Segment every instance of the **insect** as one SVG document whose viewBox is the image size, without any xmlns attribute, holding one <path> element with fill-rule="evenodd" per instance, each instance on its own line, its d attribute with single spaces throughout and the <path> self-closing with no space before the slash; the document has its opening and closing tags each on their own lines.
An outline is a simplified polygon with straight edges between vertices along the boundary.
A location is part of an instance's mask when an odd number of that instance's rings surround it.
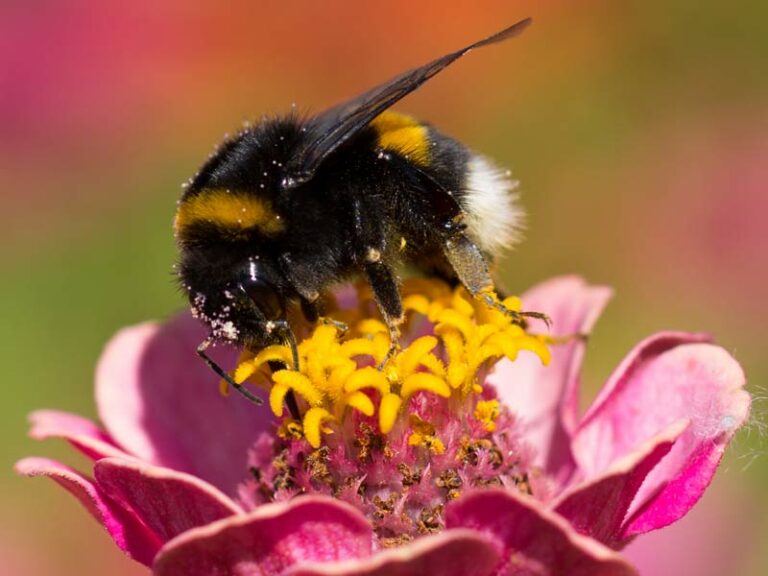
<svg viewBox="0 0 768 576">
<path fill-rule="evenodd" d="M 187 186 L 178 204 L 174 231 L 181 251 L 177 269 L 181 284 L 188 294 L 193 314 L 208 326 L 211 335 L 199 346 L 198 353 L 219 376 L 252 401 L 260 400 L 231 379 L 205 352 L 212 343 L 225 341 L 256 350 L 274 342 L 289 342 L 296 366 L 298 361 L 294 334 L 285 314 L 289 303 L 299 303 L 307 320 L 318 321 L 320 296 L 335 283 L 359 274 L 367 280 L 390 333 L 390 356 L 396 348 L 403 313 L 396 272 L 402 262 L 463 284 L 471 294 L 523 322 L 522 315 L 545 317 L 534 312 L 518 313 L 506 309 L 496 298 L 487 263 L 513 239 L 523 214 L 511 192 L 513 182 L 491 162 L 426 124 L 388 109 L 469 51 L 515 37 L 531 23 L 527 18 L 495 34 L 400 75 L 352 99 L 307 119 L 291 116 L 268 119 L 224 142 Z"/>
</svg>

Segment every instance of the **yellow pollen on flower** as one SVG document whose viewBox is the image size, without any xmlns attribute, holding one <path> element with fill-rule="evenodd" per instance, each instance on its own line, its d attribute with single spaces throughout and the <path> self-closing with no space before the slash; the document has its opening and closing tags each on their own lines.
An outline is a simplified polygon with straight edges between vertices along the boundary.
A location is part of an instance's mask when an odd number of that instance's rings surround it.
<svg viewBox="0 0 768 576">
<path fill-rule="evenodd" d="M 303 428 L 300 422 L 290 419 L 285 419 L 280 425 L 277 430 L 278 437 L 285 440 L 290 439 L 297 440 L 303 438 Z"/>
<path fill-rule="evenodd" d="M 380 433 L 386 435 L 395 430 L 409 430 L 408 443 L 439 454 L 445 447 L 428 423 L 409 413 L 409 403 L 415 394 L 426 394 L 448 399 L 450 406 L 474 405 L 474 417 L 490 432 L 495 430 L 499 409 L 498 401 L 477 399 L 485 372 L 504 356 L 513 360 L 523 351 L 537 355 L 544 365 L 550 361 L 549 337 L 529 333 L 510 316 L 471 296 L 461 287 L 453 289 L 438 280 L 416 279 L 403 283 L 403 307 L 406 313 L 403 331 L 420 330 L 426 320 L 433 325 L 432 334 L 419 337 L 395 352 L 382 369 L 377 368 L 387 356 L 390 344 L 386 325 L 380 319 L 367 316 L 373 308 L 369 291 L 361 290 L 359 307 L 339 312 L 351 329 L 343 334 L 334 324 L 320 324 L 298 345 L 299 371 L 294 370 L 290 348 L 283 345 L 270 346 L 256 353 L 244 352 L 232 378 L 239 384 L 250 382 L 267 387 L 270 408 L 277 417 L 284 419 L 280 429 L 288 437 L 304 436 L 312 447 L 320 447 L 324 433 L 355 428 L 342 426 L 354 413 L 377 420 Z M 286 397 L 293 394 L 301 416 L 301 424 L 284 414 Z M 511 311 L 520 311 L 520 300 L 512 297 L 501 302 Z M 270 373 L 270 362 L 278 362 L 287 367 Z"/>
<path fill-rule="evenodd" d="M 475 418 L 483 424 L 486 431 L 489 432 L 494 432 L 496 429 L 496 420 L 500 414 L 500 409 L 498 400 L 490 400 L 486 401 L 478 401 L 475 408 L 474 414 Z"/>
<path fill-rule="evenodd" d="M 412 414 L 409 419 L 409 422 L 413 431 L 408 438 L 408 445 L 427 448 L 431 452 L 435 454 L 442 454 L 445 450 L 445 445 L 435 434 L 435 429 L 432 424 L 422 419 L 418 415 Z"/>
</svg>

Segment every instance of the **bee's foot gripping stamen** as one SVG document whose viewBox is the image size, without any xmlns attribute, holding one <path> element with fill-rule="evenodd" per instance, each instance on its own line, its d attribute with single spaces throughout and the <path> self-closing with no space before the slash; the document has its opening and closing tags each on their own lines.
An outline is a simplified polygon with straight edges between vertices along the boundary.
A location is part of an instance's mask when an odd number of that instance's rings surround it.
<svg viewBox="0 0 768 576">
<path fill-rule="evenodd" d="M 493 308 L 511 318 L 513 323 L 525 328 L 527 327 L 527 323 L 526 318 L 534 318 L 543 321 L 547 327 L 547 329 L 551 329 L 552 322 L 549 316 L 541 312 L 527 311 L 520 311 L 511 309 L 498 299 L 493 292 L 482 293 L 482 299 L 488 306 Z"/>
<path fill-rule="evenodd" d="M 552 325 L 551 318 L 547 314 L 539 312 L 527 311 L 517 312 L 518 316 L 529 318 L 534 318 L 543 321 L 547 327 L 547 329 L 551 329 Z"/>
<path fill-rule="evenodd" d="M 396 354 L 400 350 L 399 341 L 395 340 L 391 342 L 386 354 L 382 360 L 378 365 L 377 368 L 380 372 L 384 370 L 386 366 L 389 362 Z"/>
<path fill-rule="evenodd" d="M 318 320 L 321 324 L 326 325 L 332 326 L 338 330 L 341 336 L 345 335 L 349 330 L 349 326 L 347 323 L 333 319 L 329 317 L 322 316 Z"/>
<path fill-rule="evenodd" d="M 402 317 L 395 319 L 388 319 L 387 324 L 390 344 L 386 354 L 378 366 L 378 371 L 383 371 L 388 362 L 391 360 L 400 349 L 400 345 L 399 341 L 400 335 L 399 325 L 403 322 L 404 317 Z"/>
<path fill-rule="evenodd" d="M 296 371 L 300 371 L 298 347 L 295 335 L 289 323 L 285 320 L 281 320 L 274 323 L 280 332 L 291 351 L 292 364 L 292 369 Z"/>
</svg>

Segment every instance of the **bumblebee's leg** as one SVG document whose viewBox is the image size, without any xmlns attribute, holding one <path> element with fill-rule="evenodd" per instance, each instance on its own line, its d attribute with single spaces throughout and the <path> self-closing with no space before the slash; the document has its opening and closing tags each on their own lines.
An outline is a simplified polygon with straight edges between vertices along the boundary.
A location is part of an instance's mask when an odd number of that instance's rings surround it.
<svg viewBox="0 0 768 576">
<path fill-rule="evenodd" d="M 308 311 L 311 315 L 313 309 L 317 310 L 317 303 L 320 298 L 320 294 L 315 277 L 311 268 L 294 260 L 290 253 L 284 253 L 279 258 L 279 265 L 281 270 L 291 285 L 301 297 L 302 309 L 308 320 L 312 321 L 307 314 Z M 305 309 L 305 305 L 310 307 Z"/>
<path fill-rule="evenodd" d="M 302 312 L 305 319 L 312 324 L 314 324 L 318 322 L 320 318 L 320 312 L 316 300 L 311 302 L 301 297 L 300 304 Z"/>
<path fill-rule="evenodd" d="M 335 327 L 342 336 L 349 330 L 349 326 L 345 322 L 338 321 L 326 316 L 322 315 L 318 306 L 317 301 L 311 302 L 302 298 L 301 303 L 302 312 L 307 321 L 314 324 L 318 322 Z"/>
<path fill-rule="evenodd" d="M 444 253 L 454 271 L 461 282 L 473 296 L 480 298 L 484 294 L 491 294 L 494 290 L 494 284 L 491 278 L 485 258 L 479 248 L 462 233 L 457 231 L 444 241 L 443 247 Z"/>
<path fill-rule="evenodd" d="M 206 351 L 213 341 L 210 337 L 199 345 L 196 350 L 198 355 L 207 365 L 211 369 L 221 378 L 225 380 L 230 385 L 239 393 L 247 399 L 257 405 L 263 405 L 263 400 L 251 393 L 248 389 L 234 381 L 234 379 L 207 355 Z"/>
<path fill-rule="evenodd" d="M 326 316 L 319 316 L 319 322 L 325 325 L 329 325 L 334 327 L 338 331 L 341 336 L 345 335 L 349 330 L 349 326 L 347 323 L 340 321 L 334 319 Z"/>
<path fill-rule="evenodd" d="M 268 333 L 274 332 L 283 337 L 284 340 L 291 349 L 293 367 L 290 368 L 295 371 L 300 371 L 299 356 L 297 342 L 295 335 L 288 321 L 283 319 L 281 320 L 271 321 L 267 322 L 267 329 Z"/>
<path fill-rule="evenodd" d="M 390 345 L 386 355 L 378 367 L 383 368 L 399 347 L 399 340 L 400 334 L 399 327 L 404 318 L 402 304 L 396 278 L 390 267 L 379 260 L 377 261 L 367 261 L 364 267 L 368 281 L 372 289 L 375 300 L 383 316 L 389 332 Z"/>
<path fill-rule="evenodd" d="M 474 297 L 483 300 L 487 305 L 496 309 L 511 317 L 514 322 L 524 326 L 526 317 L 541 319 L 549 328 L 550 318 L 545 314 L 537 312 L 518 312 L 509 309 L 501 303 L 495 293 L 494 284 L 491 278 L 485 258 L 478 247 L 460 231 L 456 230 L 445 240 L 443 246 L 445 255 L 461 282 Z"/>
<path fill-rule="evenodd" d="M 398 348 L 400 335 L 399 328 L 404 319 L 401 299 L 397 279 L 389 265 L 385 262 L 386 246 L 386 236 L 383 225 L 383 220 L 376 212 L 369 209 L 358 199 L 353 202 L 352 214 L 355 234 L 356 254 L 357 259 L 361 264 L 372 290 L 374 298 L 387 326 L 390 340 L 390 345 L 386 355 L 380 364 L 379 368 L 383 368 Z"/>
<path fill-rule="evenodd" d="M 414 174 L 420 183 L 419 193 L 427 200 L 430 207 L 430 213 L 424 216 L 432 223 L 442 244 L 444 253 L 449 263 L 459 280 L 475 298 L 481 299 L 492 307 L 511 317 L 516 324 L 525 325 L 524 316 L 542 319 L 549 327 L 549 318 L 544 314 L 533 312 L 518 312 L 510 310 L 501 303 L 496 295 L 494 285 L 489 272 L 486 260 L 479 248 L 464 234 L 465 225 L 463 223 L 464 213 L 454 195 L 428 173 L 417 169 Z"/>
</svg>

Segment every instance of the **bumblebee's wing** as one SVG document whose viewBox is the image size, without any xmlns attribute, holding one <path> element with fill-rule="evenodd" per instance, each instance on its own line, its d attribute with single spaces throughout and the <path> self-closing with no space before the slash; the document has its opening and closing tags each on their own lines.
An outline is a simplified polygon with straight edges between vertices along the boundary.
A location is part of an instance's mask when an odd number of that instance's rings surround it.
<svg viewBox="0 0 768 576">
<path fill-rule="evenodd" d="M 517 35 L 531 23 L 531 18 L 526 18 L 499 32 L 459 50 L 441 57 L 423 66 L 407 71 L 353 99 L 333 107 L 313 119 L 308 128 L 310 133 L 305 145 L 298 151 L 287 168 L 290 176 L 285 183 L 287 187 L 309 180 L 319 166 L 334 150 L 367 125 L 377 116 L 441 71 L 473 49 L 500 42 Z"/>
</svg>

